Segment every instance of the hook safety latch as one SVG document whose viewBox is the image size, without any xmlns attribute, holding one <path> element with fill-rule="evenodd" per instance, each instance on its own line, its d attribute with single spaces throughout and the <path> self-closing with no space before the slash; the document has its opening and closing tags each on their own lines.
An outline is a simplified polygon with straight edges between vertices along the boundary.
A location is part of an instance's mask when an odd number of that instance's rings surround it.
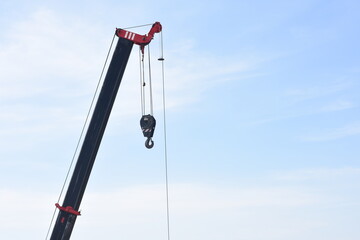
<svg viewBox="0 0 360 240">
<path fill-rule="evenodd" d="M 150 149 L 154 146 L 154 142 L 152 139 L 154 132 L 154 130 L 156 125 L 156 121 L 154 117 L 152 115 L 148 114 L 149 115 L 143 115 L 141 119 L 140 120 L 140 124 L 144 137 L 147 137 L 147 139 L 145 142 L 145 146 L 149 149 Z"/>
</svg>

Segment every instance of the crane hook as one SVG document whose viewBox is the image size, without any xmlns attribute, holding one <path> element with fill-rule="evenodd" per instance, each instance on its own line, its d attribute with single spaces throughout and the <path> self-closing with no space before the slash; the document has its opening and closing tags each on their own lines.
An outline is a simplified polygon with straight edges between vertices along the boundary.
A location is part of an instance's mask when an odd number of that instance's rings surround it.
<svg viewBox="0 0 360 240">
<path fill-rule="evenodd" d="M 146 115 L 143 115 L 140 121 L 140 124 L 144 137 L 148 138 L 147 139 L 145 143 L 145 146 L 149 149 L 151 149 L 153 147 L 154 143 L 152 139 L 154 133 L 156 122 L 155 118 L 151 115 L 150 114 Z"/>
<path fill-rule="evenodd" d="M 154 142 L 150 136 L 148 139 L 147 137 L 147 141 L 146 139 L 145 144 L 146 148 L 150 149 L 154 146 Z"/>
</svg>

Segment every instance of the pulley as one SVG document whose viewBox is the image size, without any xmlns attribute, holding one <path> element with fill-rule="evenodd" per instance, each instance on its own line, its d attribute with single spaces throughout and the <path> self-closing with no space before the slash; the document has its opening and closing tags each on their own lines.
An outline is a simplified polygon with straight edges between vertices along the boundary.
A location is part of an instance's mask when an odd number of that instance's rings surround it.
<svg viewBox="0 0 360 240">
<path fill-rule="evenodd" d="M 152 139 L 154 132 L 155 127 L 156 125 L 156 121 L 154 117 L 152 115 L 148 114 L 149 115 L 143 115 L 141 119 L 140 120 L 140 124 L 144 137 L 148 138 L 147 139 L 145 143 L 145 146 L 149 149 L 151 149 L 154 145 L 154 143 Z"/>
</svg>

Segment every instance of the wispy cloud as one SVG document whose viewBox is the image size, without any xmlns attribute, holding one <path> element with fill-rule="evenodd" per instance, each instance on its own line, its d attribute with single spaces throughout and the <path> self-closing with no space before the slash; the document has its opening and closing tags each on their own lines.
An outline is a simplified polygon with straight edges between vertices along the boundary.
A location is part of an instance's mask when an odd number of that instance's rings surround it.
<svg viewBox="0 0 360 240">
<path fill-rule="evenodd" d="M 349 81 L 343 81 L 339 82 L 327 82 L 326 85 L 316 85 L 310 86 L 306 88 L 297 88 L 287 90 L 285 94 L 289 97 L 296 101 L 302 101 L 330 95 L 349 89 L 353 84 Z"/>
<path fill-rule="evenodd" d="M 342 167 L 340 168 L 321 168 L 305 169 L 301 169 L 292 171 L 282 172 L 277 172 L 275 178 L 276 178 L 280 180 L 295 181 L 306 181 L 310 180 L 313 181 L 317 180 L 324 181 L 329 180 L 329 179 L 337 181 L 341 178 L 347 177 L 354 176 L 360 177 L 360 168 L 352 167 Z"/>
<path fill-rule="evenodd" d="M 28 238 L 24 235 L 23 231 L 29 232 L 29 239 L 44 239 L 46 235 L 46 231 L 51 219 L 51 210 L 55 196 L 50 194 L 32 191 L 22 191 L 20 192 L 8 189 L 0 188 L 0 202 L 3 206 L 7 206 L 7 208 L 2 209 L 1 213 L 4 218 L 1 222 L 0 233 L 1 238 L 16 239 L 21 239 Z M 36 215 L 38 224 L 32 224 L 34 215 Z M 5 235 L 11 233 L 11 236 Z"/>
<path fill-rule="evenodd" d="M 306 116 L 314 116 L 325 113 L 341 111 L 355 108 L 356 107 L 355 103 L 354 103 L 350 101 L 340 100 L 338 101 L 332 102 L 324 106 L 320 107 L 316 107 L 310 106 L 310 108 L 308 109 L 300 109 L 296 111 L 292 108 L 291 107 L 291 111 L 282 110 L 282 112 L 275 115 L 271 116 L 251 122 L 249 125 L 259 125 L 278 121 L 282 121 L 292 119 L 294 119 Z"/>
<path fill-rule="evenodd" d="M 302 117 L 310 117 L 319 116 L 326 113 L 343 111 L 346 110 L 351 110 L 357 107 L 357 103 L 353 100 L 343 95 L 351 90 L 354 85 L 351 81 L 345 81 L 343 82 L 333 82 L 326 85 L 316 85 L 311 87 L 288 90 L 283 94 L 283 101 L 281 102 L 274 108 L 272 113 L 268 114 L 261 119 L 252 121 L 250 125 L 255 125 L 278 121 L 280 121 Z M 305 101 L 312 101 L 308 102 Z"/>
<path fill-rule="evenodd" d="M 326 105 L 321 108 L 321 111 L 326 112 L 331 112 L 344 110 L 354 108 L 356 106 L 353 102 L 346 100 L 339 100 L 332 102 Z"/>
<path fill-rule="evenodd" d="M 181 47 L 178 49 L 169 51 L 168 55 L 169 63 L 165 62 L 167 67 L 166 70 L 167 88 L 169 99 L 169 104 L 173 106 L 176 105 L 186 105 L 192 102 L 195 102 L 201 99 L 203 93 L 209 89 L 213 88 L 231 81 L 239 81 L 256 76 L 255 70 L 262 60 L 258 59 L 235 59 L 224 56 L 223 57 L 215 56 L 210 54 L 198 53 L 191 42 L 180 43 Z"/>
<path fill-rule="evenodd" d="M 86 22 L 70 16 L 64 17 L 48 9 L 40 9 L 32 13 L 21 22 L 14 22 L 4 29 L 5 39 L 0 47 L 0 62 L 2 69 L 0 76 L 0 97 L 2 108 L 10 106 L 12 110 L 6 114 L 17 121 L 29 115 L 18 103 L 26 106 L 27 110 L 42 113 L 33 108 L 45 108 L 44 116 L 55 109 L 59 113 L 58 118 L 73 118 L 76 112 L 87 112 L 80 109 L 66 110 L 67 107 L 88 107 L 105 58 L 106 52 L 112 36 L 105 37 L 104 30 L 101 26 L 93 26 L 89 28 Z M 183 47 L 182 57 L 178 57 L 178 52 L 169 51 L 166 56 L 165 69 L 167 97 L 167 107 L 171 108 L 185 105 L 198 100 L 205 89 L 215 86 L 223 81 L 234 79 L 233 75 L 244 72 L 252 68 L 255 64 L 242 61 L 233 61 L 211 56 L 206 57 L 194 54 L 191 43 Z M 114 115 L 121 114 L 138 114 L 140 107 L 139 99 L 140 93 L 138 81 L 137 56 L 134 50 L 124 77 L 131 80 L 123 81 L 118 98 L 127 99 L 120 104 L 122 112 L 114 111 Z M 161 105 L 162 93 L 160 68 L 154 65 L 153 74 L 157 76 L 154 88 L 154 99 L 157 110 Z M 189 57 L 193 61 L 188 61 Z M 224 64 L 219 64 L 220 60 Z"/>
<path fill-rule="evenodd" d="M 2 110 L 1 117 L 2 125 L 7 127 L 1 131 L 13 131 L 13 135 L 21 128 L 26 126 L 27 130 L 42 124 L 48 125 L 55 122 L 50 118 L 53 114 L 60 119 L 64 117 L 73 119 L 74 115 L 70 109 L 66 110 L 66 106 L 79 107 L 85 99 L 81 99 L 93 85 L 88 79 L 94 79 L 98 72 L 94 70 L 99 61 L 100 49 L 96 50 L 95 45 L 105 40 L 94 37 L 97 31 L 95 27 L 87 31 L 83 31 L 86 27 L 86 23 L 69 18 L 61 17 L 55 12 L 45 9 L 40 9 L 35 12 L 31 13 L 20 21 L 10 23 L 4 31 L 5 38 L 0 46 L 0 63 L 2 67 L 0 74 L 0 106 Z"/>
<path fill-rule="evenodd" d="M 172 229 L 175 236 L 182 236 L 181 229 L 189 229 L 188 234 L 196 234 L 199 230 L 207 232 L 202 236 L 211 236 L 215 234 L 219 234 L 219 230 L 226 232 L 230 231 L 232 235 L 239 236 L 244 233 L 238 231 L 239 224 L 244 227 L 252 229 L 258 227 L 266 229 L 271 225 L 272 227 L 265 231 L 264 235 L 271 234 L 275 237 L 279 234 L 275 229 L 280 225 L 284 226 L 296 216 L 305 219 L 310 219 L 312 215 L 307 217 L 301 215 L 301 209 L 311 209 L 313 213 L 320 204 L 330 204 L 339 199 L 334 196 L 322 195 L 303 187 L 267 186 L 241 187 L 201 184 L 171 184 L 170 189 L 170 209 Z M 165 225 L 166 213 L 166 199 L 163 185 L 149 185 L 130 186 L 126 188 L 97 191 L 93 189 L 86 194 L 81 207 L 82 215 L 78 220 L 74 237 L 78 234 L 82 238 L 96 236 L 104 231 L 114 234 L 116 229 L 121 228 L 124 235 L 132 235 L 134 239 L 141 239 L 147 235 L 149 239 L 157 239 Z M 36 239 L 45 234 L 54 208 L 53 204 L 56 198 L 54 195 L 27 191 L 17 192 L 1 189 L 0 205 L 8 207 L 2 211 L 1 226 L 15 230 L 19 239 L 30 232 L 33 237 L 29 239 Z M 13 214 L 15 207 L 22 216 L 21 220 Z M 318 222 L 306 220 L 308 226 L 317 226 Z M 142 234 L 134 234 L 134 229 L 145 229 Z M 36 228 L 34 228 L 32 218 L 37 215 Z M 246 235 L 254 238 L 254 233 L 250 232 Z M 206 227 L 198 222 L 207 223 Z M 294 235 L 293 230 L 287 234 Z M 197 225 L 196 229 L 190 228 Z M 269 223 L 267 219 L 273 219 Z M 29 231 L 18 231 L 26 229 Z"/>
<path fill-rule="evenodd" d="M 88 77 L 94 74 L 94 67 L 99 61 L 100 51 L 93 47 L 104 39 L 94 38 L 98 29 L 94 27 L 86 31 L 82 31 L 86 26 L 85 22 L 75 21 L 71 19 L 62 18 L 50 10 L 42 9 L 30 14 L 27 19 L 20 22 L 14 22 L 4 29 L 7 41 L 4 41 L 0 48 L 0 62 L 2 66 L 1 77 L 1 96 L 14 97 L 19 96 L 23 97 L 26 93 L 32 95 L 37 94 L 42 91 L 49 90 L 54 90 L 62 84 L 66 83 L 70 84 L 75 79 L 84 81 Z"/>
<path fill-rule="evenodd" d="M 329 129 L 325 129 L 321 132 L 309 133 L 301 136 L 300 139 L 304 141 L 311 142 L 319 142 L 330 141 L 339 139 L 353 136 L 360 135 L 360 123 L 358 122 L 354 122 L 356 123 L 349 124 L 345 126 L 337 128 Z"/>
</svg>

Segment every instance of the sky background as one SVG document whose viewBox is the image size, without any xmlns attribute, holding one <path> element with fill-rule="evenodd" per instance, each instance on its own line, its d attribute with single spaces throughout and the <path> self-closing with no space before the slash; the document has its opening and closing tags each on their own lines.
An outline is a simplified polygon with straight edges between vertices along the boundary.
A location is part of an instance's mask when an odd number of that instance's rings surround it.
<svg viewBox="0 0 360 240">
<path fill-rule="evenodd" d="M 360 110 L 360 27 L 360 3 L 354 0 L 234 1 L 142 1 L 8 1 L 0 1 L 0 206 L 0 239 L 44 239 L 69 166 L 116 27 L 129 27 L 161 21 L 163 27 L 166 104 L 166 115 L 170 216 L 170 235 L 172 240 L 300 240 L 337 239 L 356 240 L 360 238 L 359 218 L 360 214 Z M 155 116 L 157 120 L 154 149 L 146 150 L 139 124 L 141 116 L 139 80 L 138 49 L 134 46 L 81 206 L 82 216 L 78 218 L 71 239 L 166 240 L 166 209 L 161 65 L 157 60 L 160 43 L 158 34 L 151 44 Z M 144 35 L 149 27 L 133 30 Z"/>
</svg>

